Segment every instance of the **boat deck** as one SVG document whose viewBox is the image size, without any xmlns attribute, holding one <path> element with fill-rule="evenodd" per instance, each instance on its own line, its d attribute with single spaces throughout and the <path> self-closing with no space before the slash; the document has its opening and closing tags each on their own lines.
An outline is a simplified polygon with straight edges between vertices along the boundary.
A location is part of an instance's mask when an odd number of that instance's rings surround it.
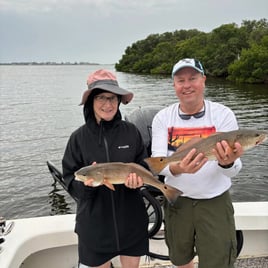
<svg viewBox="0 0 268 268">
<path fill-rule="evenodd" d="M 235 266 L 237 268 L 268 268 L 268 256 L 264 257 L 252 258 L 246 258 L 238 259 Z"/>
<path fill-rule="evenodd" d="M 257 257 L 241 258 L 237 260 L 235 264 L 235 268 L 268 268 L 268 256 L 263 256 L 265 257 Z M 161 261 L 161 264 L 159 261 L 159 264 L 155 263 L 151 265 L 150 264 L 150 263 L 140 266 L 140 268 L 174 268 L 174 267 L 169 261 L 165 262 Z M 198 263 L 196 260 L 195 264 L 195 268 L 198 268 Z"/>
</svg>

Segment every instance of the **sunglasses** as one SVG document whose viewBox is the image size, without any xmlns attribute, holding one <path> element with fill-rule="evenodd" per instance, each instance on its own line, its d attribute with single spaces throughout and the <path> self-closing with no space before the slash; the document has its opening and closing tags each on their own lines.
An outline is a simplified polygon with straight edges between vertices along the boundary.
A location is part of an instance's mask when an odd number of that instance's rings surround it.
<svg viewBox="0 0 268 268">
<path fill-rule="evenodd" d="M 197 118 L 195 119 L 202 118 L 205 114 L 205 107 L 204 105 L 204 110 L 193 114 L 181 114 L 180 112 L 180 108 L 178 112 L 180 118 L 184 120 L 188 120 L 192 117 Z"/>
<path fill-rule="evenodd" d="M 96 101 L 102 105 L 109 101 L 112 105 L 118 104 L 119 100 L 117 95 L 116 95 L 109 97 L 102 95 L 96 95 L 94 98 Z"/>
</svg>

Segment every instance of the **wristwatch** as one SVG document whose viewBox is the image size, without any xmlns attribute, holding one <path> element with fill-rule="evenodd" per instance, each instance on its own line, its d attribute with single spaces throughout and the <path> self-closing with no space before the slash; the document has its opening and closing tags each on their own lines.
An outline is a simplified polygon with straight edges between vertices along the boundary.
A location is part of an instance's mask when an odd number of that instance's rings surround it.
<svg viewBox="0 0 268 268">
<path fill-rule="evenodd" d="M 234 164 L 234 162 L 231 163 L 227 165 L 222 165 L 218 163 L 219 166 L 225 169 L 231 168 Z"/>
</svg>

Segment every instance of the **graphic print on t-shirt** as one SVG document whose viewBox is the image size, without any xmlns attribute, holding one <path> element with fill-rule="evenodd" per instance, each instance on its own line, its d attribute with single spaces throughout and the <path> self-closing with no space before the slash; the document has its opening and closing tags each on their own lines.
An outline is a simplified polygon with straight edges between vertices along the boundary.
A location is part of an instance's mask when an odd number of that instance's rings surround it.
<svg viewBox="0 0 268 268">
<path fill-rule="evenodd" d="M 174 151 L 175 151 L 183 144 L 190 140 L 190 139 L 198 137 L 199 138 L 205 138 L 216 132 L 216 130 L 214 126 L 210 126 L 212 127 L 202 127 L 188 128 L 172 127 L 168 128 L 168 149 Z"/>
</svg>

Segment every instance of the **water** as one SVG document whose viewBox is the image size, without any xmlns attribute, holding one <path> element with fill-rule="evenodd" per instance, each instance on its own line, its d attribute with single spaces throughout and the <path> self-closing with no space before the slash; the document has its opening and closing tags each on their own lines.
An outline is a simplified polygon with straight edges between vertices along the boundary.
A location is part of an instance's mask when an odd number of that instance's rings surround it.
<svg viewBox="0 0 268 268">
<path fill-rule="evenodd" d="M 54 183 L 46 165 L 47 160 L 51 161 L 61 170 L 61 159 L 70 133 L 83 123 L 82 107 L 78 105 L 82 94 L 86 87 L 86 80 L 88 73 L 103 67 L 114 71 L 113 65 L 97 66 L 91 66 L 0 66 L 0 132 L 0 215 L 9 218 L 18 218 L 51 215 L 75 212 L 75 204 L 66 192 L 58 185 Z M 244 85 L 240 87 L 236 85 L 223 81 L 207 79 L 206 98 L 225 104 L 234 110 L 241 127 L 260 129 L 267 129 L 268 109 L 268 85 Z M 243 159 L 244 168 L 237 177 L 233 179 L 233 186 L 231 191 L 234 201 L 268 201 L 268 175 L 267 160 L 268 146 L 267 142 L 244 154 Z M 176 101 L 170 77 L 140 75 L 116 73 L 121 86 L 134 92 L 135 96 L 133 101 L 126 106 L 120 105 L 123 115 L 129 113 L 138 107 L 168 105 Z"/>
</svg>

